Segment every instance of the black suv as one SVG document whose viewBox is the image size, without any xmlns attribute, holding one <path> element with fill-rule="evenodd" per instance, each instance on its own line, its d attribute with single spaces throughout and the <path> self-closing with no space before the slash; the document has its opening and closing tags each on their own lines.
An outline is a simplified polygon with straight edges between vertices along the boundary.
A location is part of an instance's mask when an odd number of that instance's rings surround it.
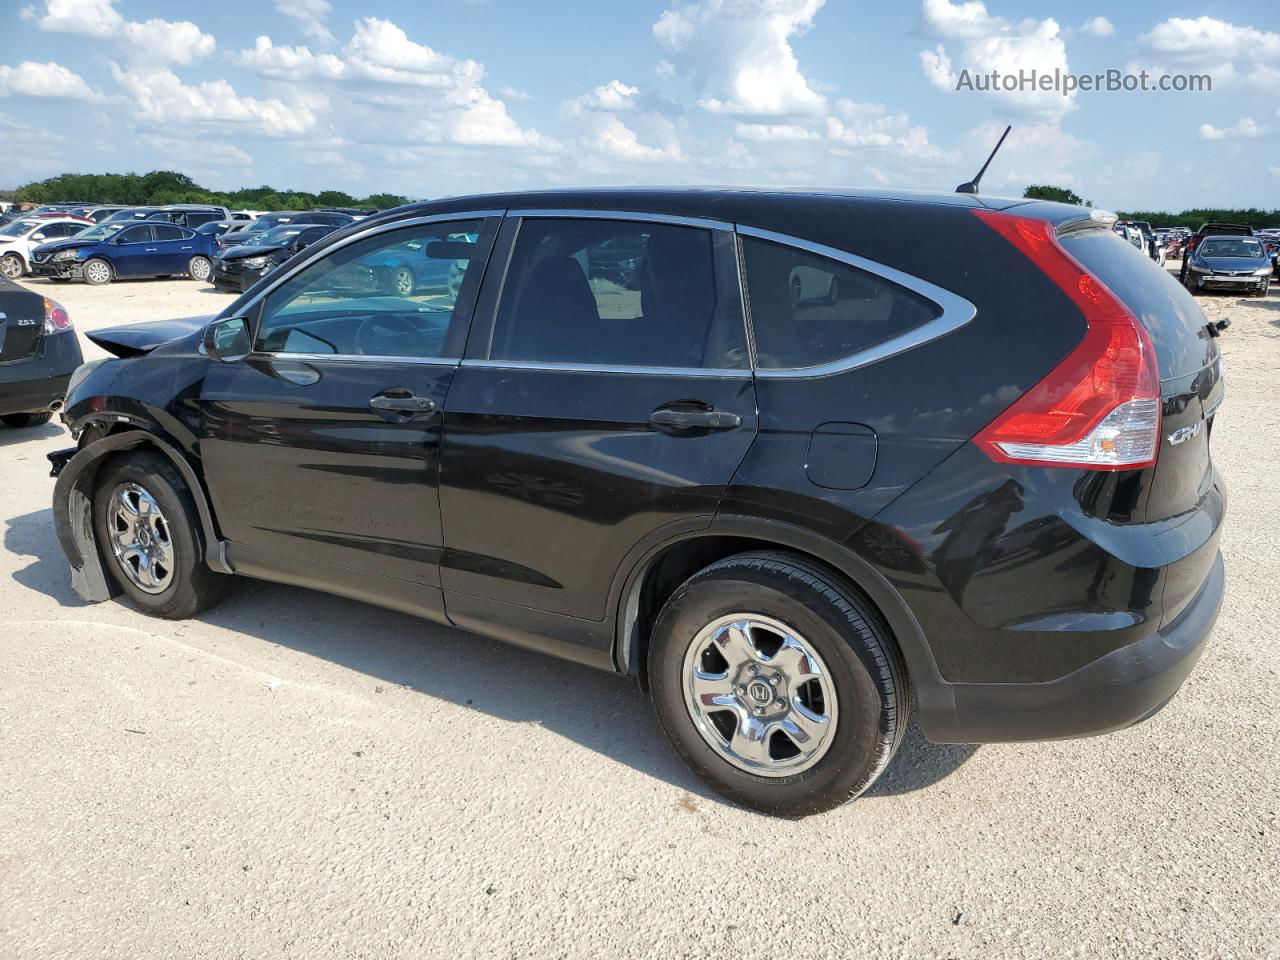
<svg viewBox="0 0 1280 960">
<path fill-rule="evenodd" d="M 90 336 L 117 355 L 84 372 L 64 415 L 80 447 L 54 455 L 56 524 L 80 596 L 100 602 L 121 591 L 152 615 L 190 618 L 218 599 L 235 574 L 311 587 L 379 604 L 640 679 L 674 747 L 715 790 L 761 810 L 797 816 L 827 809 L 862 793 L 891 760 L 913 711 L 930 740 L 968 742 L 1074 737 L 1127 727 L 1159 711 L 1193 669 L 1218 613 L 1225 580 L 1217 543 L 1226 502 L 1208 447 L 1223 388 L 1215 333 L 1187 291 L 1109 228 L 1115 218 L 1073 206 L 969 196 L 724 190 L 543 192 L 449 199 L 396 209 L 333 233 L 256 284 L 211 323 L 135 325 Z M 388 289 L 377 270 L 392 257 L 432 280 Z"/>
</svg>

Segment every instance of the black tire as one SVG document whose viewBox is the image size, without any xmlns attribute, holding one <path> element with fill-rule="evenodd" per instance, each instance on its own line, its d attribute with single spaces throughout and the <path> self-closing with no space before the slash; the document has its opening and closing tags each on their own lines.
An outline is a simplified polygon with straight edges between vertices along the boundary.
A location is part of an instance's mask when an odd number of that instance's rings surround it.
<svg viewBox="0 0 1280 960">
<path fill-rule="evenodd" d="M 24 429 L 44 425 L 52 419 L 52 412 L 45 411 L 41 412 L 20 413 L 2 416 L 0 420 L 7 426 L 14 429 Z"/>
<path fill-rule="evenodd" d="M 667 601 L 654 627 L 648 660 L 651 695 L 663 730 L 677 752 L 709 786 L 731 800 L 769 814 L 796 817 L 824 812 L 857 798 L 876 780 L 897 750 L 907 727 L 910 695 L 906 671 L 889 630 L 878 612 L 853 585 L 816 564 L 785 553 L 757 552 L 733 556 L 705 568 L 680 586 Z M 760 776 L 744 771 L 713 749 L 698 731 L 685 700 L 682 674 L 686 653 L 697 634 L 714 620 L 740 612 L 754 613 L 776 620 L 805 637 L 826 665 L 840 704 L 837 722 L 825 752 L 811 767 L 791 776 Z"/>
<path fill-rule="evenodd" d="M 123 591 L 144 612 L 152 616 L 175 620 L 189 618 L 217 603 L 228 589 L 229 577 L 212 572 L 204 563 L 204 537 L 195 503 L 184 481 L 174 466 L 164 455 L 151 450 L 142 449 L 116 455 L 103 465 L 98 476 L 93 505 L 95 532 L 103 562 Z M 174 554 L 171 582 L 161 593 L 149 593 L 134 584 L 113 552 L 108 528 L 110 503 L 114 491 L 124 482 L 142 486 L 155 499 L 165 518 Z"/>
<path fill-rule="evenodd" d="M 114 269 L 107 260 L 100 258 L 91 258 L 82 266 L 82 276 L 89 285 L 105 285 L 111 283 L 114 278 Z"/>
</svg>

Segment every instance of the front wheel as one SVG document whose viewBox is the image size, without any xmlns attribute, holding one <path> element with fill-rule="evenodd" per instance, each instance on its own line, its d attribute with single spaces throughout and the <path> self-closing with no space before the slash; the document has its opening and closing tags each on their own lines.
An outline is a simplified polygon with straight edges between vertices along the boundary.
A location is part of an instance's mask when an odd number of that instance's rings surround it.
<svg viewBox="0 0 1280 960">
<path fill-rule="evenodd" d="M 83 269 L 83 275 L 88 284 L 95 285 L 104 285 L 110 283 L 113 278 L 113 271 L 111 266 L 106 260 L 95 258 L 85 262 Z"/>
<path fill-rule="evenodd" d="M 0 257 L 0 272 L 7 278 L 13 280 L 20 279 L 25 273 L 25 265 L 21 257 L 13 253 Z"/>
<path fill-rule="evenodd" d="M 692 769 L 715 790 L 737 802 L 774 815 L 803 816 L 829 810 L 857 797 L 876 780 L 895 752 L 906 729 L 909 696 L 905 671 L 886 625 L 874 607 L 849 584 L 823 568 L 787 554 L 755 553 L 733 556 L 704 569 L 678 588 L 663 608 L 653 632 L 648 665 L 653 701 L 666 736 Z"/>
<path fill-rule="evenodd" d="M 209 281 L 212 271 L 212 262 L 206 257 L 198 255 L 191 258 L 188 265 L 188 275 L 194 280 L 201 282 Z"/>
<path fill-rule="evenodd" d="M 93 499 L 93 518 L 102 559 L 121 588 L 146 614 L 169 619 L 190 618 L 220 600 L 227 586 L 227 578 L 210 570 L 204 562 L 204 538 L 195 504 L 180 474 L 166 457 L 149 449 L 118 455 L 102 467 Z"/>
</svg>

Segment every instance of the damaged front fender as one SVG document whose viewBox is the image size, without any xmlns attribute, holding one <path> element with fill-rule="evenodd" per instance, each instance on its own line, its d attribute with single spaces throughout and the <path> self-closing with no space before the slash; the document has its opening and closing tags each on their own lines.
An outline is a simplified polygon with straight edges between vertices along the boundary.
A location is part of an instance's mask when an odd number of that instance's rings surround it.
<svg viewBox="0 0 1280 960">
<path fill-rule="evenodd" d="M 59 451 L 49 455 L 57 481 L 54 488 L 53 511 L 56 533 L 71 567 L 71 581 L 74 592 L 86 602 L 104 602 L 119 594 L 120 589 L 106 568 L 97 542 L 91 500 L 97 484 L 97 474 L 107 455 L 146 444 L 164 453 L 181 473 L 194 499 L 204 535 L 206 565 L 214 571 L 229 574 L 233 572 L 225 557 L 225 544 L 217 535 L 208 502 L 192 467 L 173 447 L 153 434 L 140 429 L 111 435 L 90 443 L 78 451 Z"/>
</svg>

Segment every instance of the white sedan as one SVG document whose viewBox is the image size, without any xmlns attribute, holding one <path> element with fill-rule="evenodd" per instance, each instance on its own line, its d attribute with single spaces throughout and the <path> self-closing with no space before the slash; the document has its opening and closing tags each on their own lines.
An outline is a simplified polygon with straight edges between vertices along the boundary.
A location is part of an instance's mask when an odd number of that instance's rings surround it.
<svg viewBox="0 0 1280 960">
<path fill-rule="evenodd" d="M 71 218 L 53 218 L 23 217 L 12 221 L 0 228 L 0 272 L 7 278 L 16 280 L 27 274 L 30 269 L 31 250 L 43 243 L 73 236 L 94 224 Z"/>
</svg>

